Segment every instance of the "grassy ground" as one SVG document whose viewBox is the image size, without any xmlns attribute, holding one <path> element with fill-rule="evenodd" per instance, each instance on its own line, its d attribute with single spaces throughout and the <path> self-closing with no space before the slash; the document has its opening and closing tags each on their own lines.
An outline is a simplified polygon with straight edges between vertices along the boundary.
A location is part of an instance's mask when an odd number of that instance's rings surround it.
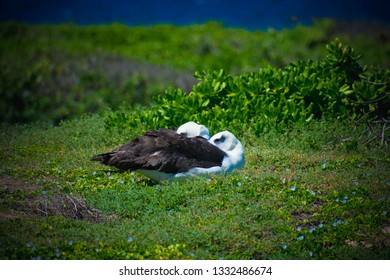
<svg viewBox="0 0 390 280">
<path fill-rule="evenodd" d="M 245 146 L 247 163 L 245 169 L 235 174 L 198 179 L 182 183 L 156 184 L 137 174 L 120 172 L 89 161 L 91 155 L 109 150 L 139 134 L 144 128 L 130 133 L 112 132 L 104 128 L 104 116 L 93 115 L 66 122 L 54 127 L 43 124 L 16 126 L 1 129 L 0 194 L 0 259 L 254 259 L 390 259 L 390 225 L 389 214 L 390 198 L 389 155 L 388 148 L 375 148 L 336 140 L 345 138 L 353 131 L 347 125 L 324 122 L 317 122 L 305 127 L 296 127 L 286 133 L 270 133 L 257 137 L 245 131 L 239 137 Z"/>
</svg>

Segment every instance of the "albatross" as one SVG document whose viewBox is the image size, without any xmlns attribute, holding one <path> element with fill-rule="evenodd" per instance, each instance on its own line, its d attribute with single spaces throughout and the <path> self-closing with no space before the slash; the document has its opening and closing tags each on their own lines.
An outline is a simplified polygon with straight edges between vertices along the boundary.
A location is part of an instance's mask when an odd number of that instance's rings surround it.
<svg viewBox="0 0 390 280">
<path fill-rule="evenodd" d="M 169 181 L 180 180 L 195 176 L 211 174 L 228 173 L 236 169 L 242 169 L 245 163 L 244 150 L 243 146 L 239 140 L 229 131 L 223 131 L 216 134 L 208 140 L 200 135 L 193 137 L 187 137 L 191 133 L 181 134 L 174 130 L 168 129 L 161 129 L 159 130 L 149 130 L 145 134 L 110 152 L 101 154 L 94 156 L 91 160 L 100 162 L 105 165 L 112 166 L 125 171 L 135 171 L 148 177 L 157 182 L 168 180 Z"/>
</svg>

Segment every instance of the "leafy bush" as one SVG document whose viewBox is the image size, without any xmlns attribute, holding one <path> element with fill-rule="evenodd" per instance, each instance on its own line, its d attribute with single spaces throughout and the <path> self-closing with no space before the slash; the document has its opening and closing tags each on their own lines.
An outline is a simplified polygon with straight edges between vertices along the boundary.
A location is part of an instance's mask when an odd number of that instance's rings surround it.
<svg viewBox="0 0 390 280">
<path fill-rule="evenodd" d="M 200 71 L 194 75 L 201 81 L 187 94 L 181 89 L 168 89 L 165 96 L 157 96 L 155 100 L 156 104 L 150 108 L 141 112 L 136 110 L 129 112 L 124 111 L 112 113 L 106 118 L 106 124 L 108 128 L 118 127 L 128 129 L 144 126 L 156 128 L 173 126 L 192 120 L 205 124 L 213 130 L 225 128 L 235 131 L 241 131 L 242 127 L 252 130 L 258 134 L 271 129 L 281 131 L 295 123 L 306 123 L 324 117 L 336 119 L 347 119 L 356 120 L 365 116 L 369 121 L 378 120 L 388 117 L 390 101 L 388 96 L 390 71 L 370 69 L 366 67 L 362 68 L 358 63 L 359 56 L 355 54 L 353 49 L 344 45 L 337 39 L 327 45 L 328 54 L 325 58 L 318 61 L 299 61 L 291 64 L 281 69 L 269 66 L 261 69 L 259 71 L 233 77 L 223 70 L 210 72 Z"/>
<path fill-rule="evenodd" d="M 131 27 L 119 24 L 105 25 L 79 26 L 71 24 L 49 25 L 29 25 L 17 23 L 0 23 L 0 66 L 2 70 L 0 74 L 0 95 L 3 99 L 0 105 L 0 121 L 6 123 L 42 121 L 57 123 L 61 120 L 79 116 L 85 113 L 101 112 L 107 108 L 118 109 L 122 104 L 131 105 L 138 104 L 149 105 L 153 96 L 160 95 L 170 86 L 190 90 L 196 81 L 192 76 L 195 71 L 223 69 L 229 74 L 246 73 L 268 65 L 283 67 L 292 61 L 312 59 L 316 60 L 324 55 L 325 51 L 321 44 L 334 38 L 337 25 L 329 20 L 316 21 L 312 26 L 297 25 L 294 29 L 259 31 L 250 32 L 242 29 L 225 28 L 222 24 L 214 23 L 181 27 L 165 25 Z M 362 58 L 366 64 L 388 67 L 390 46 L 387 42 L 388 32 L 377 29 L 373 33 L 352 37 L 342 34 L 337 34 L 365 55 Z"/>
</svg>

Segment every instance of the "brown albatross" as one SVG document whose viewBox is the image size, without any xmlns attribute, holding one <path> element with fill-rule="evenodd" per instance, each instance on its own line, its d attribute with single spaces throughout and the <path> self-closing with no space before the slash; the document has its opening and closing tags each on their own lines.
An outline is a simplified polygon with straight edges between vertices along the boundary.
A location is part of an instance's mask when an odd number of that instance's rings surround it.
<svg viewBox="0 0 390 280">
<path fill-rule="evenodd" d="M 237 169 L 243 169 L 245 162 L 244 153 L 244 149 L 241 143 L 233 134 L 228 131 L 224 131 L 216 134 L 209 140 L 199 136 L 194 137 L 190 137 L 177 133 L 177 131 L 168 129 L 161 129 L 159 130 L 150 130 L 143 135 L 112 151 L 94 156 L 92 160 L 101 162 L 103 164 L 116 167 L 122 170 L 136 171 L 158 182 L 166 180 L 172 181 L 205 174 L 227 173 Z"/>
</svg>

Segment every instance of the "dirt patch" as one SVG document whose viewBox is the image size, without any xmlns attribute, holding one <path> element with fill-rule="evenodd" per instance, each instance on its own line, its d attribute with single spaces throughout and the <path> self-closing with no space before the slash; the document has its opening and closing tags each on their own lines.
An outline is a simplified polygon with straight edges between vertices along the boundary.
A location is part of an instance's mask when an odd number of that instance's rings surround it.
<svg viewBox="0 0 390 280">
<path fill-rule="evenodd" d="M 61 190 L 53 191 L 43 191 L 35 194 L 34 191 L 44 188 L 42 186 L 25 182 L 8 176 L 4 177 L 0 178 L 0 186 L 3 188 L 0 197 L 0 219 L 27 218 L 33 218 L 39 216 L 49 217 L 50 216 L 61 216 L 73 219 L 86 220 L 93 222 L 99 222 L 105 219 L 105 215 L 99 210 L 88 205 L 84 199 L 75 197 L 65 193 L 61 192 Z"/>
<path fill-rule="evenodd" d="M 43 187 L 42 186 L 34 184 L 20 180 L 17 180 L 11 177 L 12 176 L 5 175 L 7 176 L 0 177 L 0 186 L 11 190 L 15 190 L 34 191 L 39 189 Z"/>
</svg>

